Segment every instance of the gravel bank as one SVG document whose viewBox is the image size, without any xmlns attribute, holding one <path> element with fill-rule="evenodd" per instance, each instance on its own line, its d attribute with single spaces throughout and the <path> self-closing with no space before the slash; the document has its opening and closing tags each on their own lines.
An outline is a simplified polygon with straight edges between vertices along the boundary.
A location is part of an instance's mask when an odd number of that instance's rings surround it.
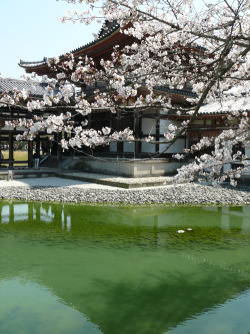
<svg viewBox="0 0 250 334">
<path fill-rule="evenodd" d="M 8 187 L 0 189 L 0 199 L 15 199 L 27 201 L 54 202 L 65 202 L 82 203 L 86 202 L 97 203 L 113 203 L 136 204 L 159 204 L 163 203 L 184 204 L 230 204 L 241 205 L 250 204 L 250 192 L 245 189 L 231 189 L 227 187 L 218 187 L 214 188 L 209 186 L 190 184 L 184 185 L 153 188 L 148 189 L 126 190 L 88 189 L 61 187 Z"/>
</svg>

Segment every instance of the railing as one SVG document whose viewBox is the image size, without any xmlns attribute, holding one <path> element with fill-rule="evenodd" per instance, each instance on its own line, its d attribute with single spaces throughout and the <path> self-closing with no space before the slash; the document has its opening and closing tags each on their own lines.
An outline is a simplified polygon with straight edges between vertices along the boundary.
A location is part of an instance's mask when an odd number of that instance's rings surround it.
<svg viewBox="0 0 250 334">
<path fill-rule="evenodd" d="M 13 168 L 14 163 L 15 165 L 18 164 L 27 164 L 28 166 L 28 160 L 23 160 L 7 159 L 0 159 L 0 168 L 2 168 L 2 167 L 7 165 L 8 166 L 10 167 L 8 168 Z"/>
<path fill-rule="evenodd" d="M 45 161 L 50 157 L 50 155 L 46 155 L 40 160 L 40 164 L 41 164 Z"/>
<path fill-rule="evenodd" d="M 5 164 L 10 165 L 12 164 L 16 161 L 13 159 L 0 159 L 0 168 L 2 164 L 3 165 L 7 165 Z"/>
</svg>

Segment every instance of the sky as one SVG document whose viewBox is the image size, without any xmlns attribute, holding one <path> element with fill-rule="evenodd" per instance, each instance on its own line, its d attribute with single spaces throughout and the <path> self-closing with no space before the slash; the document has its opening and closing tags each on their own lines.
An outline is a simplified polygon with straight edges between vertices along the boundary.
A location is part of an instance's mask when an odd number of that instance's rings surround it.
<svg viewBox="0 0 250 334">
<path fill-rule="evenodd" d="M 1 34 L 0 55 L 0 72 L 2 77 L 6 77 L 19 79 L 26 72 L 18 64 L 20 60 L 29 61 L 37 61 L 41 60 L 45 57 L 54 57 L 63 54 L 94 40 L 93 33 L 98 33 L 101 27 L 96 24 L 86 26 L 83 24 L 73 24 L 70 22 L 63 24 L 57 19 L 66 13 L 67 9 L 84 9 L 82 5 L 73 5 L 65 2 L 53 0 L 0 0 L 0 30 Z"/>
<path fill-rule="evenodd" d="M 0 72 L 2 77 L 6 77 L 19 79 L 25 72 L 18 64 L 20 60 L 27 61 L 39 61 L 46 57 L 55 57 L 75 49 L 89 42 L 94 40 L 93 33 L 97 34 L 102 26 L 95 24 L 88 26 L 80 23 L 74 24 L 70 22 L 63 24 L 57 19 L 66 13 L 67 9 L 84 9 L 83 5 L 73 5 L 63 1 L 49 0 L 0 0 L 0 32 L 1 36 L 0 53 Z M 202 0 L 195 0 L 196 3 L 202 3 Z"/>
</svg>

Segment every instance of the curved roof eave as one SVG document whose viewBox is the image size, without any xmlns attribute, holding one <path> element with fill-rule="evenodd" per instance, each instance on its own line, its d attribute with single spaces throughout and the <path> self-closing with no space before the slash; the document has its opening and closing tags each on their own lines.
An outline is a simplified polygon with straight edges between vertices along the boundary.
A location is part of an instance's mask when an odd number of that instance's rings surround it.
<svg viewBox="0 0 250 334">
<path fill-rule="evenodd" d="M 119 31 L 121 26 L 117 23 L 116 23 L 110 27 L 106 32 L 102 28 L 101 33 L 99 33 L 99 37 L 95 40 L 84 45 L 69 52 L 74 54 L 79 53 L 82 51 L 87 51 L 88 48 L 98 44 L 98 43 L 102 41 L 113 34 L 115 32 Z M 17 64 L 21 67 L 26 69 L 37 68 L 47 66 L 48 60 L 53 58 L 44 57 L 43 60 L 37 61 L 24 61 L 22 60 Z M 65 56 L 65 54 L 59 56 L 60 59 L 63 59 Z"/>
</svg>

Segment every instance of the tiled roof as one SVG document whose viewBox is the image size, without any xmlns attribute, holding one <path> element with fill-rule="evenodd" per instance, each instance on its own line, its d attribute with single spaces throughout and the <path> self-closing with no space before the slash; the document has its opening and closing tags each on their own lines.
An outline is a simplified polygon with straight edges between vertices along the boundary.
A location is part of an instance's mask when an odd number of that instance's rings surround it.
<svg viewBox="0 0 250 334">
<path fill-rule="evenodd" d="M 47 64 L 47 59 L 49 58 L 44 57 L 43 60 L 39 61 L 24 61 L 20 60 L 20 63 L 18 65 L 25 68 L 29 68 L 29 67 L 31 68 L 43 66 Z"/>
<path fill-rule="evenodd" d="M 174 94 L 187 96 L 194 97 L 194 98 L 198 96 L 190 90 L 174 89 L 170 89 L 169 87 L 165 86 L 155 86 L 154 89 L 160 91 L 169 93 Z"/>
<path fill-rule="evenodd" d="M 103 25 L 98 34 L 98 38 L 100 38 L 105 35 L 108 31 L 115 30 L 121 26 L 117 23 L 117 21 L 116 20 L 111 22 L 112 21 L 105 20 L 104 24 Z"/>
<path fill-rule="evenodd" d="M 120 28 L 119 24 L 115 22 L 109 23 L 111 22 L 106 21 L 103 27 L 100 31 L 97 39 L 71 51 L 69 52 L 72 53 L 77 53 L 99 42 L 109 36 L 114 32 Z M 20 67 L 27 68 L 38 68 L 38 67 L 47 65 L 47 59 L 49 58 L 44 57 L 43 60 L 39 61 L 24 61 L 20 60 L 19 65 Z M 65 55 L 61 55 L 59 58 L 61 59 L 65 57 Z"/>
<path fill-rule="evenodd" d="M 195 98 L 197 95 L 191 91 L 187 90 L 177 89 L 170 89 L 169 87 L 165 86 L 157 86 L 153 88 L 156 90 L 156 91 L 179 95 L 193 97 Z M 87 97 L 88 96 L 94 95 L 94 92 L 97 87 L 98 88 L 100 92 L 107 92 L 107 90 L 106 85 L 100 82 L 98 82 L 96 87 L 96 85 L 89 86 L 85 89 L 85 93 Z M 126 83 L 129 84 L 129 83 L 130 82 Z"/>
<path fill-rule="evenodd" d="M 250 97 L 239 97 L 237 98 L 232 98 L 222 101 L 218 101 L 206 104 L 199 109 L 199 115 L 209 115 L 216 114 L 227 113 L 230 111 L 250 111 Z"/>
<path fill-rule="evenodd" d="M 44 95 L 45 89 L 46 84 L 44 84 L 34 81 L 28 81 L 9 78 L 0 78 L 0 93 L 2 93 L 9 90 L 14 90 L 12 89 L 16 88 L 20 91 L 24 89 L 29 91 L 31 95 L 32 96 L 37 97 L 41 97 Z"/>
</svg>

